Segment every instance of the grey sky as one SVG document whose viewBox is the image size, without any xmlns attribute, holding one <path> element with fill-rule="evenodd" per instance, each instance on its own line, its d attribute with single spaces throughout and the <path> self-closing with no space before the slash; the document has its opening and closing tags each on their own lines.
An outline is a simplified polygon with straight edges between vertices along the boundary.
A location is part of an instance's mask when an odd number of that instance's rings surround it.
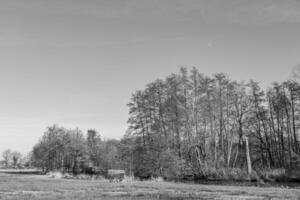
<svg viewBox="0 0 300 200">
<path fill-rule="evenodd" d="M 128 110 L 126 106 L 132 93 L 137 89 L 143 88 L 148 82 L 178 71 L 179 66 L 196 66 L 202 72 L 206 74 L 225 72 L 234 79 L 245 80 L 252 78 L 261 82 L 264 87 L 276 80 L 280 81 L 287 78 L 293 66 L 300 62 L 300 0 L 294 0 L 104 0 L 0 0 L 0 151 L 9 148 L 25 152 L 29 151 L 41 136 L 47 126 L 57 123 L 68 128 L 78 127 L 82 129 L 95 128 L 106 138 L 119 138 L 125 133 Z"/>
</svg>

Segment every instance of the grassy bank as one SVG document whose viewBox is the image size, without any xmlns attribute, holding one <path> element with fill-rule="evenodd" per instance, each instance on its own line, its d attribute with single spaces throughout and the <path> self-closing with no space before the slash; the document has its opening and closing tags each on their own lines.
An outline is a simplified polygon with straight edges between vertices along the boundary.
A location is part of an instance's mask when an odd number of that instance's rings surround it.
<svg viewBox="0 0 300 200">
<path fill-rule="evenodd" d="M 36 175 L 22 175 L 0 174 L 0 199 L 4 199 L 17 200 L 21 199 L 40 200 L 59 199 L 63 200 L 68 199 L 87 199 L 91 200 L 96 199 L 106 200 L 123 199 L 123 200 L 136 199 L 144 200 L 161 199 L 177 200 L 184 199 L 300 199 L 300 192 L 299 188 L 293 189 L 266 187 L 268 188 L 252 187 L 230 186 L 204 185 L 198 184 L 189 184 L 165 182 L 145 181 L 135 181 L 116 183 L 110 183 L 105 180 L 77 180 L 55 179 L 51 179 L 46 176 Z"/>
</svg>

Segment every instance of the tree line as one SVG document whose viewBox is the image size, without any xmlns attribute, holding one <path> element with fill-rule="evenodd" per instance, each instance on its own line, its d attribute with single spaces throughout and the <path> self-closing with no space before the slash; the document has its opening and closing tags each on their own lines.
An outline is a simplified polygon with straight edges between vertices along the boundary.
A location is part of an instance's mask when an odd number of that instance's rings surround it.
<svg viewBox="0 0 300 200">
<path fill-rule="evenodd" d="M 238 168 L 245 169 L 250 167 L 255 169 L 292 168 L 299 164 L 300 148 L 299 144 L 300 86 L 296 81 L 289 80 L 282 83 L 274 83 L 266 92 L 261 89 L 258 82 L 252 80 L 246 83 L 232 80 L 226 75 L 221 73 L 210 76 L 203 75 L 195 68 L 189 71 L 185 68 L 181 68 L 179 73 L 172 74 L 163 80 L 157 80 L 148 84 L 145 89 L 137 91 L 133 94 L 129 104 L 130 114 L 128 122 L 130 126 L 124 140 L 131 140 L 130 148 L 133 172 L 138 176 L 189 177 L 204 177 L 213 170 Z"/>
<path fill-rule="evenodd" d="M 17 151 L 13 151 L 9 149 L 7 149 L 2 152 L 2 168 L 17 168 L 27 166 L 29 165 L 29 161 L 27 156 L 22 156 L 22 154 L 21 153 Z"/>
<path fill-rule="evenodd" d="M 143 89 L 134 92 L 128 104 L 129 110 L 128 129 L 122 140 L 102 140 L 99 133 L 94 130 L 90 130 L 85 134 L 79 129 L 68 129 L 54 125 L 48 128 L 39 142 L 34 146 L 31 157 L 32 165 L 41 168 L 45 171 L 56 170 L 75 173 L 104 172 L 110 169 L 126 169 L 127 173 L 142 178 L 147 178 L 159 176 L 169 179 L 198 179 L 225 170 L 233 170 L 237 169 L 251 173 L 252 168 L 256 170 L 281 168 L 286 169 L 291 169 L 300 165 L 300 135 L 299 131 L 300 107 L 300 84 L 294 80 L 290 80 L 280 83 L 275 82 L 265 92 L 256 81 L 242 82 L 232 80 L 226 75 L 222 73 L 207 76 L 199 72 L 197 68 L 193 68 L 189 71 L 185 68 L 181 68 L 179 72 L 170 75 L 164 79 L 159 79 L 150 83 Z M 294 70 L 294 77 L 300 74 Z"/>
<path fill-rule="evenodd" d="M 95 130 L 87 130 L 86 136 L 80 129 L 68 129 L 56 125 L 47 128 L 47 129 L 40 141 L 33 147 L 31 158 L 31 162 L 33 166 L 40 168 L 44 171 L 58 171 L 76 174 L 81 173 L 104 173 L 109 169 L 119 167 L 118 150 L 118 146 L 119 142 L 116 140 L 102 140 L 99 133 Z"/>
</svg>

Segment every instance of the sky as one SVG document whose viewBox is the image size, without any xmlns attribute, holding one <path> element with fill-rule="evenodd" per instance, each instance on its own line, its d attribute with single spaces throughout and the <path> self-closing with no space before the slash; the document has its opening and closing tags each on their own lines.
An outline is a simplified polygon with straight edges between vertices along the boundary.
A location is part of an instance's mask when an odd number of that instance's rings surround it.
<svg viewBox="0 0 300 200">
<path fill-rule="evenodd" d="M 121 138 L 126 132 L 128 113 L 127 105 L 133 92 L 144 88 L 146 84 L 158 78 L 163 78 L 172 73 L 178 71 L 181 66 L 198 68 L 200 72 L 208 75 L 223 72 L 236 81 L 253 79 L 260 82 L 265 89 L 274 81 L 282 81 L 288 78 L 292 68 L 300 62 L 300 0 L 294 0 L 90 0 L 0 0 L 0 152 L 8 148 L 25 153 L 29 152 L 38 141 L 47 127 L 56 124 L 69 128 L 79 128 L 84 131 L 91 128 L 96 129 L 103 138 Z"/>
</svg>

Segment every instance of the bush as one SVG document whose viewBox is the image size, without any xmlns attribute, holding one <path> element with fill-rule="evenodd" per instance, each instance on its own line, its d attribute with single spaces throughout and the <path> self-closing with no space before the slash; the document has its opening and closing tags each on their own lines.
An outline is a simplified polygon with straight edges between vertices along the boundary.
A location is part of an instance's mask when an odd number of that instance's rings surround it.
<svg viewBox="0 0 300 200">
<path fill-rule="evenodd" d="M 298 168 L 292 168 L 288 170 L 287 171 L 286 173 L 290 181 L 300 182 L 300 167 Z"/>
<path fill-rule="evenodd" d="M 250 180 L 248 173 L 246 172 L 247 171 L 239 168 L 229 168 L 231 169 L 227 169 L 227 173 L 229 177 L 231 180 L 240 181 Z"/>
<path fill-rule="evenodd" d="M 74 177 L 74 176 L 68 173 L 64 173 L 66 174 L 63 174 L 63 178 L 66 179 L 73 179 Z"/>
<path fill-rule="evenodd" d="M 286 170 L 284 169 L 268 169 L 264 170 L 261 170 L 258 175 L 259 175 L 259 177 L 263 179 L 265 181 L 271 182 L 278 181 L 284 181 L 282 180 L 286 179 L 287 175 L 286 174 Z"/>
<path fill-rule="evenodd" d="M 160 175 L 163 179 L 172 180 L 178 180 L 181 174 L 182 174 L 182 170 L 184 165 L 183 161 L 175 154 L 169 150 L 166 150 L 160 154 L 159 160 L 160 166 L 160 170 L 159 177 Z"/>
<path fill-rule="evenodd" d="M 152 177 L 150 181 L 157 182 L 164 182 L 164 179 L 161 177 Z"/>
<path fill-rule="evenodd" d="M 121 181 L 124 182 L 134 182 L 136 180 L 134 176 L 125 176 L 123 180 Z"/>
<path fill-rule="evenodd" d="M 63 178 L 63 174 L 61 172 L 57 172 L 56 171 L 52 172 L 48 172 L 47 175 L 49 178 L 54 178 L 58 179 Z"/>
<path fill-rule="evenodd" d="M 207 180 L 216 181 L 225 181 L 229 180 L 238 181 L 249 181 L 258 180 L 259 178 L 254 170 L 250 176 L 247 172 L 248 171 L 238 168 L 220 168 L 216 169 L 215 167 L 208 167 L 202 171 L 204 172 L 203 177 L 203 178 Z"/>
</svg>

